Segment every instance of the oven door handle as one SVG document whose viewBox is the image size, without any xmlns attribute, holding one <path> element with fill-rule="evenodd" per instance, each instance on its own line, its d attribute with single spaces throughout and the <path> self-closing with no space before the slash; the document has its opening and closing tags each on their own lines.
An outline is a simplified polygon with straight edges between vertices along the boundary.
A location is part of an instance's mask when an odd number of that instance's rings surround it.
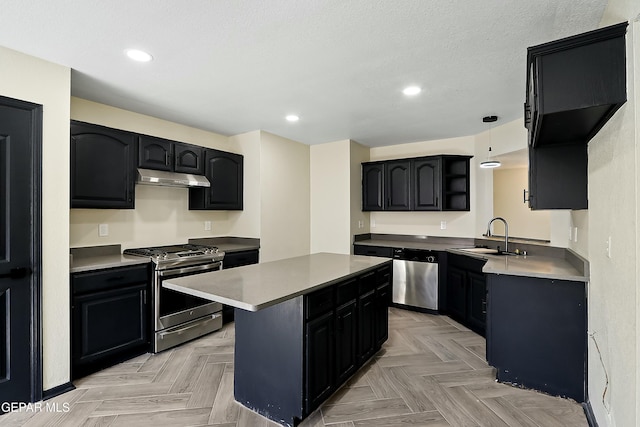
<svg viewBox="0 0 640 427">
<path fill-rule="evenodd" d="M 170 329 L 165 332 L 161 332 L 159 335 L 161 339 L 168 335 L 179 334 L 185 333 L 184 332 L 194 328 L 201 327 L 202 323 L 195 321 L 184 327 L 177 329 Z M 212 316 L 204 321 L 209 322 L 223 315 L 217 313 L 212 315 Z"/>
<path fill-rule="evenodd" d="M 218 262 L 202 265 L 187 267 L 176 269 L 164 270 L 158 271 L 159 276 L 163 278 L 174 277 L 196 272 L 216 271 L 221 269 L 221 264 L 222 263 Z"/>
</svg>

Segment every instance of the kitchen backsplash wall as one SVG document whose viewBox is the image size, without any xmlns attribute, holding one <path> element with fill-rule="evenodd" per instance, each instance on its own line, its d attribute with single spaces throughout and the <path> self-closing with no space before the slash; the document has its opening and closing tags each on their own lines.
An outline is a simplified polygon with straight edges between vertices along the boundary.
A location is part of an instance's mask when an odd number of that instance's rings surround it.
<svg viewBox="0 0 640 427">
<path fill-rule="evenodd" d="M 101 209 L 70 209 L 70 247 L 76 247 L 113 244 L 121 244 L 123 249 L 137 247 L 179 243 L 186 242 L 190 238 L 228 235 L 229 223 L 229 216 L 227 211 L 188 211 L 188 189 L 142 185 L 137 185 L 136 189 L 135 210 Z M 109 236 L 99 236 L 99 224 L 108 224 Z M 211 231 L 205 231 L 204 221 L 211 221 Z"/>
</svg>

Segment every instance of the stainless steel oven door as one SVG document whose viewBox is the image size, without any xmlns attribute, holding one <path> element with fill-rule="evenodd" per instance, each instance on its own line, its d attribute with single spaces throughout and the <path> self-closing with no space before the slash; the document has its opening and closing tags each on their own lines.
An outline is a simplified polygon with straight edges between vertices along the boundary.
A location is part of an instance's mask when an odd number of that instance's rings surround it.
<svg viewBox="0 0 640 427">
<path fill-rule="evenodd" d="M 156 323 L 155 327 L 156 331 L 167 329 L 198 318 L 218 312 L 222 310 L 222 304 L 176 291 L 168 289 L 162 287 L 162 281 L 166 279 L 180 277 L 212 271 L 221 270 L 221 262 L 215 262 L 201 265 L 158 271 L 156 271 L 156 282 L 154 288 L 154 307 Z"/>
</svg>

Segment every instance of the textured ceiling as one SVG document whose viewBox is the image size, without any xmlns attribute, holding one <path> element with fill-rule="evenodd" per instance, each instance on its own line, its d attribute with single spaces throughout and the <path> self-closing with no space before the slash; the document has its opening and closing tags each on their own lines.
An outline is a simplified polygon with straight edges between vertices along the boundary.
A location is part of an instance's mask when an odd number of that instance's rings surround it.
<svg viewBox="0 0 640 427">
<path fill-rule="evenodd" d="M 72 95 L 230 136 L 260 129 L 311 145 L 350 138 L 370 147 L 475 134 L 488 129 L 480 118 L 491 113 L 500 116 L 499 124 L 521 117 L 525 93 L 526 47 L 597 28 L 607 0 L 262 0 L 0 0 L 0 45 L 73 68 Z M 122 52 L 131 47 L 145 49 L 155 57 L 149 64 L 132 63 Z M 412 99 L 402 95 L 402 89 L 410 84 L 421 86 L 424 92 Z M 293 113 L 301 116 L 298 123 L 286 123 L 283 116 Z"/>
</svg>

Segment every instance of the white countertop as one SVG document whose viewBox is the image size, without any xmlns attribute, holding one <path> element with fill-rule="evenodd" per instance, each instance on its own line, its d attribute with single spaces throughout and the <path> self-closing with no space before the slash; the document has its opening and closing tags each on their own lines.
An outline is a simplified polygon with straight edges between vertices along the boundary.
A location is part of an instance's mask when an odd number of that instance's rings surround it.
<svg viewBox="0 0 640 427">
<path fill-rule="evenodd" d="M 163 281 L 164 287 L 250 311 L 256 311 L 296 297 L 374 268 L 392 260 L 387 258 L 324 253 L 303 256 L 206 273 Z"/>
</svg>

